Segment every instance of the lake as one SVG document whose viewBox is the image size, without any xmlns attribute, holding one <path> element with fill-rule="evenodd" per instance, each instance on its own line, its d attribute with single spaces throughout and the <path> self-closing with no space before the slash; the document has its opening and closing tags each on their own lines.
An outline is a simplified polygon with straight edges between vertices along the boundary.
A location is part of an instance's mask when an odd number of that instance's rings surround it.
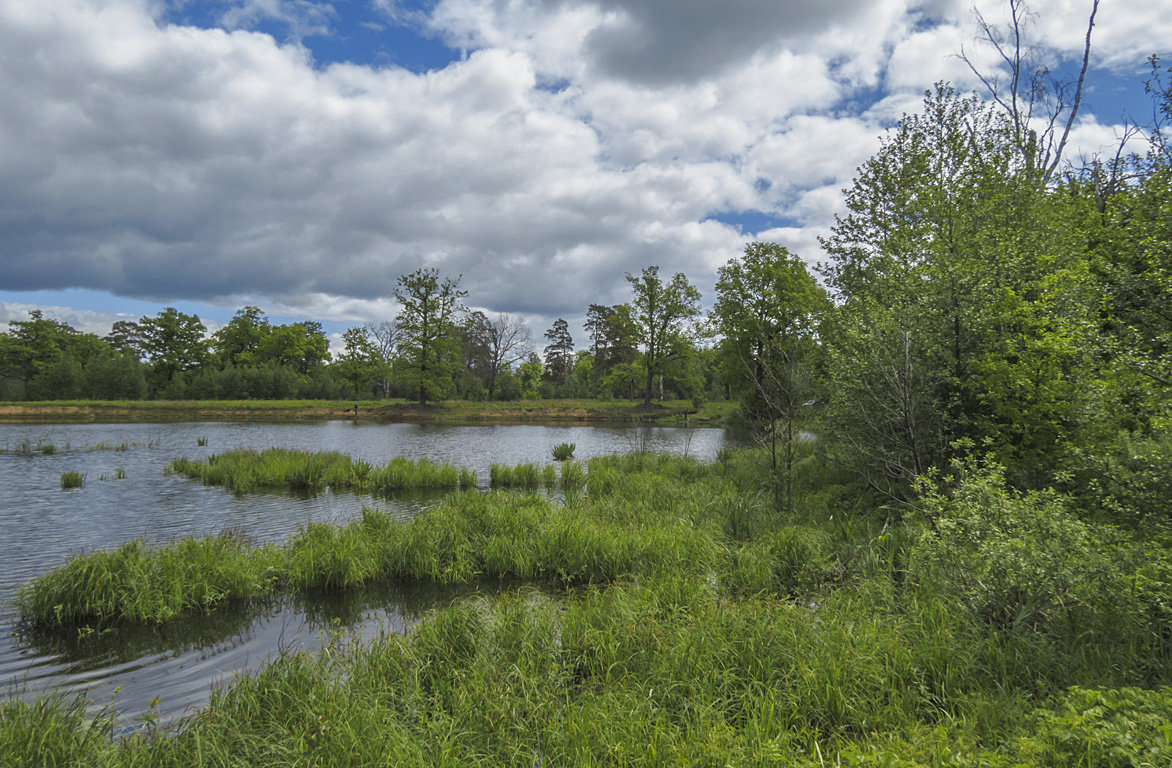
<svg viewBox="0 0 1172 768">
<path fill-rule="evenodd" d="M 559 443 L 575 443 L 575 460 L 636 450 L 685 454 L 710 462 L 722 448 L 743 446 L 740 439 L 715 428 L 543 426 L 463 426 L 337 421 L 287 424 L 244 423 L 0 425 L 0 695 L 33 698 L 51 690 L 86 694 L 92 707 L 115 706 L 128 728 L 147 711 L 165 722 L 207 701 L 212 686 L 258 667 L 278 649 L 316 649 L 339 630 L 360 639 L 405 630 L 430 609 L 475 591 L 466 587 L 384 584 L 350 592 L 288 596 L 232 604 L 209 615 L 185 618 L 159 626 L 44 633 L 22 630 L 11 600 L 22 583 L 64 563 L 71 554 L 110 549 L 135 538 L 156 545 L 186 536 L 210 536 L 230 528 L 261 542 L 282 541 L 308 522 L 345 522 L 359 516 L 363 506 L 373 506 L 403 517 L 416 514 L 438 498 L 433 494 L 389 499 L 329 492 L 310 497 L 271 493 L 242 495 L 162 472 L 169 461 L 182 457 L 197 459 L 236 448 L 283 448 L 338 451 L 377 465 L 395 456 L 424 457 L 475 470 L 484 489 L 492 463 L 552 462 L 552 448 Z M 62 491 L 60 477 L 67 470 L 86 474 L 82 488 Z M 51 455 L 35 449 L 46 444 L 56 448 Z"/>
</svg>

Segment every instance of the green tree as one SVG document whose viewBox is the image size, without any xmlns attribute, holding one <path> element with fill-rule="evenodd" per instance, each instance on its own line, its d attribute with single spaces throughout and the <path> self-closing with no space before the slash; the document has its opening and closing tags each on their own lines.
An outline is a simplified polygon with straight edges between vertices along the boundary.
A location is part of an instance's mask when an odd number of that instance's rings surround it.
<svg viewBox="0 0 1172 768">
<path fill-rule="evenodd" d="M 545 367 L 551 379 L 560 385 L 566 385 L 573 365 L 573 353 L 574 345 L 567 321 L 559 317 L 550 329 L 545 332 L 545 338 L 551 342 L 545 348 Z"/>
<path fill-rule="evenodd" d="M 626 277 L 634 293 L 631 312 L 637 339 L 643 348 L 645 375 L 644 405 L 650 405 L 655 377 L 661 374 L 665 366 L 682 348 L 679 342 L 691 333 L 691 322 L 699 313 L 700 292 L 679 272 L 666 284 L 660 280 L 658 266 L 644 267 L 639 277 L 628 273 Z"/>
<path fill-rule="evenodd" d="M 943 85 L 927 96 L 922 114 L 908 116 L 863 167 L 846 196 L 847 211 L 822 244 L 832 259 L 823 271 L 840 304 L 831 333 L 835 394 L 830 410 L 835 432 L 872 485 L 899 496 L 906 492 L 910 479 L 948 460 L 954 445 L 989 445 L 1002 463 L 1021 472 L 1014 480 L 1027 486 L 1039 482 L 1055 465 L 1066 435 L 1072 434 L 1085 393 L 1089 279 L 1081 225 L 1069 221 L 1070 208 L 1043 184 L 1040 171 L 1026 167 L 1007 120 L 973 96 L 963 97 Z"/>
<path fill-rule="evenodd" d="M 735 258 L 719 269 L 716 286 L 717 298 L 711 318 L 721 338 L 718 349 L 729 380 L 736 383 L 744 399 L 746 412 L 768 445 L 778 505 L 793 509 L 793 474 L 801 428 L 811 408 L 805 404 L 823 390 L 817 377 L 820 348 L 817 338 L 822 319 L 831 307 L 828 297 L 801 260 L 776 243 L 752 243 L 746 247 L 743 257 Z"/>
<path fill-rule="evenodd" d="M 151 365 L 151 387 L 153 392 L 158 393 L 180 373 L 194 368 L 206 361 L 208 354 L 205 327 L 198 316 L 182 313 L 171 307 L 152 317 L 144 316 L 138 322 L 143 355 Z"/>
<path fill-rule="evenodd" d="M 352 386 L 356 398 L 368 391 L 370 385 L 382 370 L 384 363 L 376 347 L 367 330 L 362 327 L 352 327 L 343 333 L 344 350 L 338 357 L 335 367 L 339 375 Z"/>
<path fill-rule="evenodd" d="M 289 368 L 304 376 L 310 374 L 330 360 L 329 342 L 323 331 L 320 323 L 313 321 L 305 321 L 295 323 L 272 326 L 255 347 L 255 359 L 260 363 L 267 363 Z"/>
<path fill-rule="evenodd" d="M 424 405 L 428 400 L 446 397 L 452 385 L 453 374 L 460 360 L 460 342 L 456 330 L 456 317 L 462 308 L 461 300 L 468 292 L 459 289 L 459 279 L 441 278 L 437 268 L 422 268 L 399 278 L 395 296 L 403 307 L 396 320 L 400 336 L 397 362 L 405 383 L 417 391 L 419 404 Z"/>
<path fill-rule="evenodd" d="M 259 351 L 261 346 L 271 331 L 270 323 L 263 312 L 255 306 L 245 306 L 237 311 L 233 318 L 212 335 L 211 345 L 222 367 L 231 365 L 240 366 L 256 365 L 261 362 Z"/>
</svg>

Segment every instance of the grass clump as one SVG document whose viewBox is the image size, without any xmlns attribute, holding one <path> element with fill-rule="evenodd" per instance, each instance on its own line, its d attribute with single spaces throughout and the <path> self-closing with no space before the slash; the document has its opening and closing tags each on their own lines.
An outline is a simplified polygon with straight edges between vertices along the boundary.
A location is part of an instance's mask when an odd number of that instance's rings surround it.
<svg viewBox="0 0 1172 768">
<path fill-rule="evenodd" d="M 167 620 L 185 611 L 208 611 L 227 599 L 250 597 L 270 592 L 281 575 L 280 552 L 273 547 L 251 548 L 232 535 L 198 539 L 186 539 L 164 548 L 149 548 L 138 541 L 129 542 L 112 551 L 77 555 L 61 567 L 21 587 L 15 601 L 23 617 L 39 625 L 68 625 L 86 622 L 119 621 L 155 623 Z"/>
<path fill-rule="evenodd" d="M 552 453 L 554 460 L 560 462 L 566 461 L 572 458 L 576 447 L 575 443 L 561 443 L 554 447 Z"/>
<path fill-rule="evenodd" d="M 490 485 L 494 488 L 510 488 L 531 489 L 554 486 L 557 481 L 556 468 L 552 465 L 541 465 L 533 463 L 524 463 L 513 466 L 498 464 L 492 464 L 490 468 Z"/>
<path fill-rule="evenodd" d="M 80 488 L 83 484 L 87 474 L 75 471 L 65 471 L 60 476 L 60 484 L 62 489 L 71 489 Z"/>
<path fill-rule="evenodd" d="M 380 468 L 336 452 L 309 452 L 284 449 L 270 449 L 262 451 L 236 450 L 214 455 L 200 461 L 180 459 L 169 464 L 165 471 L 200 480 L 207 484 L 224 486 L 239 492 L 262 490 L 291 490 L 313 492 L 329 488 L 336 491 L 378 492 L 385 493 L 410 490 L 448 490 L 476 487 L 476 473 L 444 463 L 436 463 L 425 458 L 414 461 L 397 456 Z"/>
</svg>

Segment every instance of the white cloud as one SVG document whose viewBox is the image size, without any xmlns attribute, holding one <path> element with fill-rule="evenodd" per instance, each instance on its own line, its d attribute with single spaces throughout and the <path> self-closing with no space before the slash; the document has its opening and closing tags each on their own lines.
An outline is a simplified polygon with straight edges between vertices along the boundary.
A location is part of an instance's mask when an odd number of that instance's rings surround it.
<svg viewBox="0 0 1172 768">
<path fill-rule="evenodd" d="M 920 105 L 920 91 L 940 77 L 971 85 L 968 69 L 950 54 L 972 39 L 974 25 L 964 2 L 741 0 L 723 4 L 686 0 L 441 0 L 426 14 L 379 0 L 389 22 L 422 27 L 465 52 L 459 61 L 422 75 L 400 68 L 316 64 L 305 47 L 242 29 L 203 29 L 165 24 L 158 0 L 0 0 L 0 237 L 0 286 L 8 290 L 86 287 L 162 303 L 184 297 L 229 306 L 239 296 L 253 296 L 273 313 L 349 323 L 389 317 L 396 277 L 426 264 L 463 277 L 472 305 L 534 318 L 577 317 L 590 302 L 616 303 L 630 297 L 622 273 L 658 263 L 665 272 L 683 271 L 707 291 L 716 269 L 745 246 L 742 234 L 708 217 L 726 211 L 761 211 L 802 225 L 773 231 L 804 256 L 830 224 L 856 168 L 877 148 L 881 129 Z M 328 27 L 341 7 L 284 0 L 244 0 L 230 7 L 224 25 L 247 28 L 262 21 L 286 24 L 292 38 Z M 1154 45 L 1172 14 L 1143 11 L 1121 20 L 1118 1 L 1105 4 L 1099 30 L 1104 62 L 1123 56 L 1126 36 Z M 1039 3 L 1041 37 L 1067 52 L 1073 22 L 1048 20 L 1054 3 Z M 1097 146 L 1114 128 L 1086 120 L 1073 137 L 1079 147 Z M 989 50 L 973 50 L 982 67 L 995 65 Z"/>
</svg>

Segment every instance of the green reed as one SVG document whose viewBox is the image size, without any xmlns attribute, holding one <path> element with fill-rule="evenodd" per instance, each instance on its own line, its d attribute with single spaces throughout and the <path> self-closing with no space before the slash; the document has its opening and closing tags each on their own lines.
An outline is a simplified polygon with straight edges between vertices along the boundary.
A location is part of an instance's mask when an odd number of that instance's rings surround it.
<svg viewBox="0 0 1172 768">
<path fill-rule="evenodd" d="M 276 764 L 369 765 L 739 765 L 1058 766 L 1161 765 L 1172 762 L 1172 708 L 1168 554 L 1159 546 L 1068 519 L 1052 497 L 1033 499 L 995 490 L 991 477 L 963 478 L 953 495 L 927 494 L 922 500 L 939 527 L 842 502 L 818 518 L 833 493 L 820 496 L 813 507 L 782 514 L 774 507 L 768 477 L 753 478 L 734 456 L 712 466 L 684 459 L 643 455 L 591 460 L 584 493 L 565 506 L 542 493 L 456 493 L 407 522 L 370 509 L 347 526 L 309 525 L 282 547 L 255 548 L 234 536 L 216 560 L 243 559 L 233 570 L 256 576 L 232 594 L 258 590 L 339 589 L 380 579 L 554 584 L 554 590 L 525 587 L 498 597 L 468 599 L 434 612 L 408 636 L 389 635 L 367 644 L 335 638 L 320 655 L 283 653 L 253 677 L 240 677 L 173 730 L 112 742 L 103 737 L 104 719 L 80 720 L 66 702 L 0 707 L 0 754 L 32 755 L 43 763 L 111 765 Z M 23 588 L 18 606 L 28 621 L 62 622 L 84 615 L 138 621 L 163 600 L 134 592 L 146 583 L 163 596 L 202 576 L 177 565 L 188 560 L 206 570 L 205 541 L 163 548 L 82 556 Z M 1043 613 L 1005 613 L 1018 583 L 1041 584 L 1056 597 Z M 1058 531 L 1073 546 L 1058 553 L 1046 546 Z M 219 603 L 190 600 L 179 610 L 211 610 Z M 124 564 L 98 568 L 100 558 L 116 555 Z M 102 606 L 87 614 L 72 599 Z M 979 559 L 986 551 L 1001 553 L 996 563 Z"/>
<path fill-rule="evenodd" d="M 71 489 L 80 488 L 84 483 L 86 477 L 85 473 L 74 471 L 66 471 L 60 474 L 60 484 L 62 489 Z"/>
<path fill-rule="evenodd" d="M 269 449 L 262 451 L 236 450 L 210 456 L 203 460 L 178 459 L 167 466 L 166 472 L 201 480 L 208 485 L 221 485 L 240 492 L 263 490 L 284 490 L 317 491 L 329 488 L 337 491 L 380 492 L 384 493 L 409 490 L 447 490 L 475 487 L 476 477 L 474 472 L 424 458 L 415 461 L 397 456 L 383 466 L 375 467 L 337 452 L 309 452 L 284 449 Z"/>
</svg>

